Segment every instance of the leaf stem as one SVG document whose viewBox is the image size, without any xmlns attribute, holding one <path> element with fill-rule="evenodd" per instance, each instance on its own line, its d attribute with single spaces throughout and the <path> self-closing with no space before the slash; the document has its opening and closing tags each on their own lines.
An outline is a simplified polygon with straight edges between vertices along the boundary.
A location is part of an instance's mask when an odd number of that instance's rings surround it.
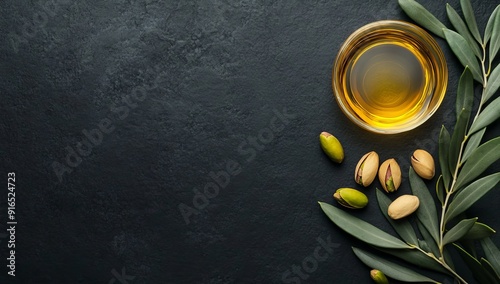
<svg viewBox="0 0 500 284">
<path fill-rule="evenodd" d="M 456 190 L 455 186 L 457 181 L 459 171 L 462 165 L 462 157 L 465 146 L 469 136 L 466 134 L 461 142 L 460 147 L 457 163 L 454 170 L 453 169 L 452 183 L 449 189 L 450 190 L 446 192 L 446 196 L 442 206 L 440 225 L 439 232 L 439 244 L 438 244 L 440 256 L 437 260 L 443 267 L 449 271 L 463 283 L 468 283 L 458 275 L 446 262 L 444 258 L 444 246 L 443 239 L 446 228 L 445 216 L 448 208 L 448 204 L 450 200 L 451 196 Z M 476 113 L 472 122 L 473 124 L 481 112 L 482 107 L 484 102 L 484 98 L 486 87 L 488 83 L 488 78 L 491 67 L 491 62 L 487 71 L 485 64 L 486 60 L 486 48 L 485 44 L 481 44 L 483 55 L 481 61 L 482 75 L 483 75 L 481 99 Z M 432 258 L 436 259 L 435 257 Z"/>
<path fill-rule="evenodd" d="M 432 259 L 438 263 L 451 273 L 454 277 L 458 278 L 462 283 L 467 284 L 467 282 L 450 267 L 444 260 L 439 259 L 431 253 L 429 253 L 417 246 L 415 246 L 416 249 L 428 257 Z"/>
</svg>

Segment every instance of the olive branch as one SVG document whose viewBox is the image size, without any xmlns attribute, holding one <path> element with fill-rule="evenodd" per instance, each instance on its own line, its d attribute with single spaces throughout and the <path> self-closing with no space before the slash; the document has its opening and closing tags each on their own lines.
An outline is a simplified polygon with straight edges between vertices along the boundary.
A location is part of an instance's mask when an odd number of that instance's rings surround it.
<svg viewBox="0 0 500 284">
<path fill-rule="evenodd" d="M 478 218 L 465 218 L 465 211 L 497 185 L 500 181 L 500 172 L 483 176 L 487 168 L 500 158 L 500 136 L 485 142 L 482 141 L 487 127 L 500 117 L 500 98 L 497 93 L 500 86 L 500 65 L 494 61 L 500 50 L 500 5 L 491 13 L 482 37 L 479 31 L 470 0 L 460 0 L 464 20 L 453 7 L 447 4 L 446 11 L 454 30 L 448 28 L 420 4 L 413 0 L 399 0 L 399 5 L 407 15 L 417 23 L 436 35 L 444 39 L 465 69 L 460 77 L 456 98 L 456 121 L 452 134 L 443 125 L 439 137 L 439 162 L 441 173 L 436 182 L 435 191 L 441 210 L 438 214 L 434 199 L 423 180 L 410 168 L 409 179 L 411 190 L 420 200 L 420 206 L 416 212 L 415 225 L 420 235 L 408 219 L 393 220 L 388 216 L 387 209 L 392 200 L 376 188 L 377 201 L 382 212 L 400 238 L 394 236 L 344 211 L 326 203 L 319 202 L 324 213 L 338 226 L 351 235 L 385 253 L 402 259 L 410 264 L 449 275 L 462 283 L 468 283 L 454 268 L 454 264 L 449 252 L 449 247 L 454 247 L 479 283 L 500 283 L 500 251 L 489 237 L 496 232 L 488 225 L 478 222 Z M 390 261 L 381 256 L 353 247 L 353 252 L 364 263 L 370 267 L 381 271 L 391 278 L 407 282 L 438 282 L 413 270 Z M 482 86 L 480 102 L 472 119 L 474 91 L 474 80 Z M 478 242 L 482 250 L 482 254 L 475 249 Z"/>
</svg>

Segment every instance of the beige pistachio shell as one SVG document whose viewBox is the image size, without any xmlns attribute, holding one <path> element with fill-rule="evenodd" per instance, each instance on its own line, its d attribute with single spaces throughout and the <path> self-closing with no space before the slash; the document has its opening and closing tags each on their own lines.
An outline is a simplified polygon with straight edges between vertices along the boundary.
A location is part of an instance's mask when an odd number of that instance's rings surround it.
<svg viewBox="0 0 500 284">
<path fill-rule="evenodd" d="M 388 159 L 382 163 L 378 172 L 379 180 L 383 188 L 387 192 L 393 192 L 397 190 L 401 184 L 401 170 L 398 164 L 395 159 Z"/>
<path fill-rule="evenodd" d="M 389 205 L 388 210 L 388 214 L 391 218 L 395 220 L 403 218 L 411 214 L 416 211 L 419 206 L 419 197 L 412 195 L 402 195 L 396 199 Z"/>
<path fill-rule="evenodd" d="M 372 269 L 370 272 L 370 275 L 372 279 L 373 279 L 375 283 L 380 284 L 387 284 L 389 283 L 388 280 L 382 271 L 376 269 Z"/>
<path fill-rule="evenodd" d="M 333 161 L 337 163 L 341 163 L 343 161 L 344 157 L 344 151 L 342 146 L 340 142 L 336 137 L 331 134 L 327 132 L 322 132 L 319 137 L 320 139 L 321 146 L 326 155 Z"/>
<path fill-rule="evenodd" d="M 340 188 L 334 193 L 333 198 L 339 202 L 342 206 L 353 209 L 357 209 L 364 208 L 368 203 L 368 197 L 363 193 L 355 189 L 351 188 Z"/>
<path fill-rule="evenodd" d="M 435 165 L 434 160 L 431 154 L 426 151 L 421 149 L 416 149 L 418 150 L 415 150 L 411 158 L 411 162 L 412 166 L 417 174 L 421 177 L 429 180 L 433 178 L 435 174 Z"/>
<path fill-rule="evenodd" d="M 379 156 L 374 150 L 362 156 L 358 163 L 355 169 L 355 173 L 354 178 L 357 183 L 366 187 L 370 185 L 376 177 L 379 164 Z"/>
</svg>

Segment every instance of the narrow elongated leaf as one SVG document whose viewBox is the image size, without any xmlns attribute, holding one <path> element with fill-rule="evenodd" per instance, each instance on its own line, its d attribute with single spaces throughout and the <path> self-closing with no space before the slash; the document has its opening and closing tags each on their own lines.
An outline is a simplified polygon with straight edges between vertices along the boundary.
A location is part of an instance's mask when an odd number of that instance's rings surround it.
<svg viewBox="0 0 500 284">
<path fill-rule="evenodd" d="M 476 57 L 474 57 L 472 50 L 465 39 L 459 34 L 453 31 L 448 29 L 444 29 L 443 31 L 446 39 L 449 45 L 452 50 L 464 67 L 468 66 L 473 74 L 474 79 L 481 83 L 483 83 L 482 75 L 479 63 Z"/>
<path fill-rule="evenodd" d="M 500 172 L 498 172 L 482 178 L 472 183 L 456 194 L 452 201 L 449 205 L 447 212 L 445 214 L 445 222 L 450 220 L 459 214 L 465 212 L 471 206 L 492 189 L 500 180 Z"/>
<path fill-rule="evenodd" d="M 414 230 L 409 221 L 405 219 L 399 220 L 394 220 L 388 216 L 388 206 L 390 205 L 391 201 L 384 193 L 377 188 L 376 191 L 377 200 L 379 205 L 380 210 L 402 239 L 409 244 L 417 245 L 417 237 Z"/>
<path fill-rule="evenodd" d="M 486 128 L 482 128 L 482 129 L 469 136 L 465 149 L 462 156 L 462 165 L 467 160 L 472 153 L 479 145 L 486 130 Z"/>
<path fill-rule="evenodd" d="M 464 237 L 460 242 L 460 244 L 465 251 L 470 254 L 475 258 L 477 259 L 477 255 L 476 246 L 473 240 L 464 239 Z"/>
<path fill-rule="evenodd" d="M 492 236 L 492 235 L 496 233 L 497 232 L 490 227 L 483 223 L 477 222 L 474 225 L 467 233 L 462 239 L 463 240 L 476 240 L 481 239 Z"/>
<path fill-rule="evenodd" d="M 493 60 L 497 54 L 498 51 L 500 47 L 500 12 L 497 12 L 497 14 L 494 19 L 492 29 L 490 45 L 489 50 L 489 59 L 490 63 L 494 61 Z"/>
<path fill-rule="evenodd" d="M 458 176 L 456 185 L 456 189 L 459 189 L 477 177 L 486 170 L 489 166 L 500 158 L 500 137 L 496 137 L 484 143 L 475 150 L 472 153 L 464 165 L 461 171 Z"/>
<path fill-rule="evenodd" d="M 469 135 L 489 125 L 495 121 L 499 118 L 500 118 L 500 97 L 498 97 L 489 104 L 488 105 L 480 114 L 474 122 L 471 127 L 469 133 Z"/>
<path fill-rule="evenodd" d="M 384 252 L 399 258 L 407 262 L 418 266 L 424 268 L 436 271 L 445 274 L 449 274 L 449 272 L 433 259 L 422 252 L 418 250 L 405 250 L 383 249 L 378 249 Z"/>
<path fill-rule="evenodd" d="M 464 14 L 465 20 L 470 31 L 478 43 L 482 43 L 482 41 L 477 24 L 472 6 L 470 2 L 470 0 L 462 0 L 460 1 L 463 14 Z"/>
<path fill-rule="evenodd" d="M 348 233 L 362 241 L 375 246 L 387 248 L 394 248 L 401 249 L 412 248 L 399 239 L 362 220 L 353 216 L 350 214 L 327 203 L 319 202 L 321 208 L 331 221 Z"/>
<path fill-rule="evenodd" d="M 439 257 L 440 253 L 437 243 L 433 238 L 420 220 L 417 220 L 417 225 L 421 234 L 424 239 L 421 243 L 421 248 L 428 247 L 425 250 L 432 253 L 434 256 Z"/>
<path fill-rule="evenodd" d="M 495 18 L 500 10 L 500 5 L 498 5 L 494 10 L 490 16 L 485 29 L 484 40 L 484 41 L 485 46 L 491 37 L 493 27 L 495 20 Z"/>
<path fill-rule="evenodd" d="M 470 115 L 470 110 L 463 108 L 459 115 L 456 123 L 454 129 L 452 136 L 450 140 L 449 157 L 449 167 L 451 171 L 454 171 L 457 166 L 460 153 L 461 144 L 465 137 L 467 129 L 468 122 Z"/>
<path fill-rule="evenodd" d="M 443 29 L 447 27 L 443 24 L 433 15 L 425 8 L 420 4 L 413 0 L 398 0 L 400 6 L 408 16 L 421 26 L 425 28 L 440 37 L 444 37 Z"/>
<path fill-rule="evenodd" d="M 484 91 L 484 94 L 482 100 L 483 103 L 487 102 L 492 96 L 496 93 L 500 86 L 500 65 L 496 66 L 498 67 L 495 67 L 489 76 L 487 85 Z"/>
<path fill-rule="evenodd" d="M 436 183 L 436 193 L 437 197 L 441 204 L 442 205 L 444 204 L 445 196 L 446 194 L 443 181 L 442 175 L 440 175 Z"/>
<path fill-rule="evenodd" d="M 473 227 L 477 220 L 477 218 L 474 218 L 470 219 L 465 219 L 461 221 L 457 224 L 444 235 L 443 240 L 443 245 L 454 242 L 459 240 Z"/>
<path fill-rule="evenodd" d="M 455 270 L 455 268 L 454 264 L 453 259 L 447 247 L 446 246 L 443 250 L 443 256 L 446 263 L 454 270 Z"/>
<path fill-rule="evenodd" d="M 498 275 L 499 273 L 500 275 L 500 252 L 496 245 L 492 242 L 490 238 L 485 238 L 481 240 L 481 245 L 485 253 L 486 257 L 486 258 L 490 263 Z"/>
<path fill-rule="evenodd" d="M 418 243 L 419 247 L 425 251 L 433 254 L 434 255 L 435 255 L 432 251 L 431 249 L 425 240 L 418 239 Z M 432 236 L 431 238 L 429 234 L 429 238 L 433 243 Z M 422 227 L 425 231 L 426 229 Z"/>
<path fill-rule="evenodd" d="M 458 245 L 454 243 L 453 245 L 454 245 L 460 255 L 471 271 L 478 282 L 484 284 L 492 283 L 489 277 L 488 276 L 488 272 L 484 269 L 479 261 L 462 248 Z"/>
<path fill-rule="evenodd" d="M 462 109 L 466 109 L 470 112 L 472 108 L 474 96 L 474 82 L 472 74 L 469 68 L 467 66 L 463 72 L 460 78 L 457 91 L 456 106 L 456 117 L 459 117 L 462 111 Z"/>
<path fill-rule="evenodd" d="M 416 174 L 412 167 L 410 167 L 409 176 L 410 184 L 413 194 L 419 198 L 420 203 L 419 207 L 416 212 L 417 218 L 421 221 L 432 237 L 436 243 L 438 243 L 439 235 L 439 227 L 436 207 L 433 199 L 423 180 Z"/>
<path fill-rule="evenodd" d="M 449 189 L 452 174 L 450 170 L 448 162 L 450 142 L 450 134 L 443 124 L 440 132 L 438 144 L 439 148 L 439 162 L 441 170 L 443 177 L 443 181 L 446 191 L 450 190 Z"/>
<path fill-rule="evenodd" d="M 498 281 L 500 280 L 500 276 L 495 270 L 491 264 L 487 259 L 483 258 L 481 258 L 480 262 L 484 269 L 488 271 L 489 274 L 493 276 L 496 281 Z"/>
<path fill-rule="evenodd" d="M 373 269 L 376 269 L 381 271 L 389 277 L 398 280 L 408 282 L 425 282 L 438 283 L 438 282 L 416 272 L 403 266 L 396 264 L 376 255 L 360 249 L 358 248 L 352 247 L 354 253 L 364 264 Z"/>
<path fill-rule="evenodd" d="M 456 30 L 467 42 L 474 53 L 478 58 L 482 57 L 481 51 L 477 43 L 469 31 L 468 28 L 465 23 L 459 15 L 451 5 L 447 4 L 446 7 L 447 14 L 449 19 L 453 26 Z"/>
</svg>

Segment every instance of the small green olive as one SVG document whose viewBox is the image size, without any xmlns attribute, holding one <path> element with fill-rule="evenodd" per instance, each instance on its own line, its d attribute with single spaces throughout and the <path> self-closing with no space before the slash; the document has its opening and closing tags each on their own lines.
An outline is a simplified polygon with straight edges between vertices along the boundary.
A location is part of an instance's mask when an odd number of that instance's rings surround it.
<svg viewBox="0 0 500 284">
<path fill-rule="evenodd" d="M 337 138 L 331 134 L 327 132 L 322 132 L 319 137 L 320 139 L 321 146 L 326 155 L 333 161 L 337 163 L 341 163 L 343 161 L 344 157 L 344 152 L 343 148 L 341 144 Z"/>
<path fill-rule="evenodd" d="M 351 188 L 340 188 L 333 194 L 333 198 L 339 202 L 339 204 L 345 207 L 353 209 L 360 209 L 365 207 L 368 203 L 368 197 L 363 193 L 355 189 Z"/>
<path fill-rule="evenodd" d="M 375 269 L 374 269 L 370 271 L 370 275 L 372 279 L 373 279 L 375 283 L 380 284 L 387 284 L 389 283 L 388 280 L 382 271 Z"/>
</svg>

